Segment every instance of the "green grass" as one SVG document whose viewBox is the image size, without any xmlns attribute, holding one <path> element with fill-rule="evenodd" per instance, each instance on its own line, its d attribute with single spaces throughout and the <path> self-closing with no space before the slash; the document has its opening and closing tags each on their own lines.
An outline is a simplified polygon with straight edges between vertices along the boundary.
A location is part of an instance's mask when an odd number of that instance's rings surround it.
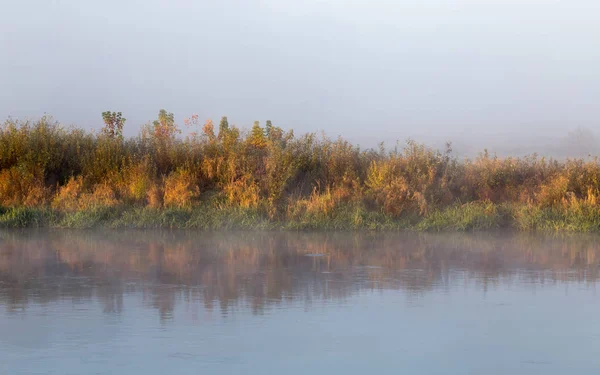
<svg viewBox="0 0 600 375">
<path fill-rule="evenodd" d="M 57 213 L 57 214 L 53 216 L 60 219 L 51 222 L 51 226 L 65 228 L 85 229 L 104 226 L 111 222 L 120 216 L 119 210 L 115 208 L 105 207 L 101 207 L 99 208 L 79 211 L 71 213 L 65 213 L 61 215 Z"/>
<path fill-rule="evenodd" d="M 0 208 L 0 228 L 17 228 L 40 227 L 44 227 L 49 226 L 52 221 L 53 214 L 50 210 L 44 209 L 28 208 L 21 207 L 17 208 L 12 208 L 8 209 Z"/>
<path fill-rule="evenodd" d="M 514 226 L 518 229 L 532 231 L 574 232 L 595 232 L 600 231 L 600 209 L 596 207 L 583 205 L 568 208 L 558 207 L 547 207 L 525 206 L 518 207 L 514 211 Z"/>
<path fill-rule="evenodd" d="M 401 230 L 424 231 L 484 231 L 502 229 L 525 231 L 564 232 L 600 232 L 600 209 L 592 206 L 558 207 L 544 208 L 526 205 L 498 205 L 488 202 L 472 202 L 461 205 L 456 205 L 421 216 L 414 214 L 393 218 L 380 212 L 369 211 L 360 206 L 350 205 L 342 206 L 327 215 L 323 214 L 304 214 L 293 219 L 271 219 L 259 209 L 222 206 L 207 204 L 185 209 L 157 209 L 145 207 L 105 207 L 66 213 L 44 208 L 0 208 L 0 228 L 21 228 L 40 227 L 85 229 L 89 228 L 176 229 L 217 230 L 324 230 L 329 231 L 344 230 L 396 231 Z"/>
<path fill-rule="evenodd" d="M 493 204 L 489 202 L 474 202 L 461 205 L 452 206 L 443 210 L 435 211 L 421 220 L 417 225 L 417 229 L 425 231 L 431 231 L 454 230 L 458 231 L 487 230 L 497 229 L 510 226 L 509 211 L 506 207 Z"/>
</svg>

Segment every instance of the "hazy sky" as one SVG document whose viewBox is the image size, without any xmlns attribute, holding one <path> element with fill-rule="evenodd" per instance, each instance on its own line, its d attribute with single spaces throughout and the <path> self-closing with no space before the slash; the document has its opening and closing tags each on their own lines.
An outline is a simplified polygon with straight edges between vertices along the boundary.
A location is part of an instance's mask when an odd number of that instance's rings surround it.
<svg viewBox="0 0 600 375">
<path fill-rule="evenodd" d="M 323 129 L 332 134 L 384 139 L 420 135 L 459 135 L 548 132 L 562 134 L 579 125 L 600 130 L 600 1 L 596 0 L 508 0 L 320 1 L 312 0 L 168 1 L 0 0 L 0 118 L 50 115 L 65 123 L 100 128 L 102 110 L 122 111 L 128 119 L 129 134 L 135 133 L 139 125 L 154 118 L 161 107 L 175 113 L 178 121 L 196 112 L 203 119 L 226 115 L 236 124 L 248 128 L 254 120 L 272 119 L 276 125 L 306 131 Z"/>
</svg>

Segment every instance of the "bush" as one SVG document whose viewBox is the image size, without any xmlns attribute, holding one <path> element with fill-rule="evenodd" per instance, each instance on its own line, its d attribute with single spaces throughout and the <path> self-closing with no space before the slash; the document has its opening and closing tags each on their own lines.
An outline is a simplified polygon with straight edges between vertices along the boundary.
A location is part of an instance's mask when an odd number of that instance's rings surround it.
<svg viewBox="0 0 600 375">
<path fill-rule="evenodd" d="M 164 186 L 164 197 L 163 201 L 165 206 L 170 207 L 175 207 L 179 208 L 190 207 L 199 196 L 199 189 L 196 183 L 196 179 L 192 173 L 188 170 L 180 169 L 174 172 L 173 172 L 165 179 Z"/>
<path fill-rule="evenodd" d="M 40 176 L 18 167 L 12 167 L 0 171 L 0 205 L 10 207 L 17 207 L 19 206 L 30 207 L 46 206 L 51 196 L 51 191 L 50 187 L 45 186 L 43 180 Z"/>
<path fill-rule="evenodd" d="M 513 226 L 522 229 L 547 228 L 593 230 L 599 217 L 600 163 L 599 159 L 549 160 L 535 156 L 520 158 L 499 158 L 484 152 L 474 160 L 457 161 L 448 145 L 444 153 L 409 140 L 403 147 L 387 151 L 383 146 L 378 150 L 363 150 L 341 138 L 334 140 L 311 133 L 296 137 L 292 131 L 287 132 L 267 121 L 264 128 L 257 121 L 250 131 L 242 131 L 223 117 L 217 130 L 210 119 L 202 126 L 196 115 L 185 122 L 192 132 L 183 140 L 172 113 L 161 110 L 156 121 L 144 127 L 138 137 L 124 139 L 121 132 L 125 120 L 119 112 L 104 112 L 105 130 L 97 134 L 74 128 L 66 128 L 46 117 L 34 122 L 6 121 L 0 128 L 0 206 L 7 208 L 50 208 L 65 225 L 80 226 L 95 225 L 100 220 L 116 220 L 113 215 L 146 215 L 148 223 L 159 225 L 188 225 L 206 228 L 226 225 L 226 214 L 235 217 L 237 227 L 247 227 L 251 221 L 265 227 L 285 222 L 298 229 L 307 227 L 350 228 L 363 226 L 373 228 L 417 227 L 423 229 L 471 229 Z M 31 211 L 13 212 L 10 223 L 29 222 Z M 215 218 L 205 218 L 193 214 L 196 207 L 208 210 Z"/>
</svg>

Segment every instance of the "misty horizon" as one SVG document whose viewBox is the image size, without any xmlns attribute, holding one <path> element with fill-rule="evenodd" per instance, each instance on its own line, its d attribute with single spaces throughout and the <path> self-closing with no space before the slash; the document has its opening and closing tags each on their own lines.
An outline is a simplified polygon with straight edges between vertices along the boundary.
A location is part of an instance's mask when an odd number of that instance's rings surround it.
<svg viewBox="0 0 600 375">
<path fill-rule="evenodd" d="M 299 133 L 324 131 L 329 137 L 341 136 L 367 149 L 383 141 L 389 144 L 411 138 L 437 147 L 450 140 L 456 150 L 492 148 L 499 153 L 541 153 L 579 128 L 595 132 L 599 127 L 600 109 L 596 104 L 600 82 L 600 51 L 591 47 L 599 30 L 595 16 L 600 10 L 600 4 L 591 0 L 502 2 L 496 1 L 475 2 L 446 0 L 413 2 L 309 1 L 300 3 L 270 0 L 257 2 L 225 1 L 218 4 L 191 2 L 164 3 L 160 1 L 83 3 L 71 0 L 44 2 L 29 0 L 3 4 L 5 19 L 0 26 L 0 50 L 5 58 L 0 61 L 0 118 L 37 118 L 46 113 L 65 124 L 73 124 L 89 130 L 102 127 L 101 111 L 121 111 L 128 120 L 124 134 L 134 136 L 141 125 L 153 120 L 161 107 L 175 114 L 177 124 L 193 114 L 216 121 L 224 114 L 241 128 L 249 128 L 253 121 L 270 119 L 279 126 Z M 509 150 L 520 144 L 518 152 Z"/>
<path fill-rule="evenodd" d="M 378 150 L 383 146 L 386 150 L 401 149 L 405 147 L 407 141 L 412 140 L 431 148 L 442 151 L 446 151 L 449 145 L 453 155 L 462 158 L 474 158 L 486 152 L 493 156 L 504 157 L 519 157 L 536 155 L 542 157 L 547 157 L 560 159 L 569 158 L 581 158 L 597 156 L 597 151 L 600 147 L 596 132 L 588 128 L 579 127 L 568 131 L 562 135 L 532 134 L 525 135 L 512 133 L 478 134 L 432 135 L 427 134 L 400 136 L 396 138 L 380 134 L 355 136 L 340 133 L 336 134 L 320 129 L 313 131 L 299 132 L 295 129 L 282 127 L 284 131 L 293 131 L 300 136 L 310 133 L 331 139 L 336 139 L 340 137 L 363 150 L 373 149 Z M 201 133 L 202 124 L 209 122 L 218 123 L 216 119 L 197 120 L 196 125 L 185 125 L 187 118 L 176 123 L 181 133 L 176 137 L 183 139 L 190 135 Z M 130 124 L 128 119 L 124 128 L 124 135 L 128 138 L 139 136 L 144 127 L 152 126 L 152 119 L 140 125 Z M 14 118 L 10 117 L 2 121 L 37 122 L 41 117 Z M 51 115 L 45 113 L 44 117 L 63 126 L 79 128 L 78 124 L 65 124 Z M 251 125 L 241 125 L 229 118 L 230 124 L 237 127 L 244 133 L 250 133 Z M 85 129 L 100 134 L 104 124 Z M 257 121 L 263 126 L 267 121 Z M 126 114 L 122 115 L 127 119 Z"/>
</svg>

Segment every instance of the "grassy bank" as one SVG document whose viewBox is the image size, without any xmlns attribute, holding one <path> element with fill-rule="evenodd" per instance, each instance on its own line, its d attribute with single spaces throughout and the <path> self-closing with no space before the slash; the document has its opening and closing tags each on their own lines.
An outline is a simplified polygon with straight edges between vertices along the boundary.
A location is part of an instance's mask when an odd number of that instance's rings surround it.
<svg viewBox="0 0 600 375">
<path fill-rule="evenodd" d="M 271 219 L 256 209 L 232 208 L 225 209 L 206 206 L 198 206 L 191 208 L 169 208 L 159 209 L 147 207 L 102 207 L 72 212 L 61 212 L 48 208 L 33 208 L 21 207 L 0 210 L 0 228 L 14 228 L 37 227 L 89 229 L 90 228 L 121 228 L 150 229 L 166 228 L 212 230 L 240 229 L 245 230 L 370 230 L 395 231 L 399 230 L 422 231 L 477 231 L 502 229 L 523 231 L 568 232 L 600 232 L 600 214 L 598 210 L 585 209 L 579 210 L 573 209 L 539 208 L 532 206 L 498 205 L 487 202 L 448 207 L 431 213 L 426 216 L 413 215 L 397 218 L 381 213 L 368 211 L 360 207 L 344 207 L 326 216 L 308 215 L 288 220 Z"/>
<path fill-rule="evenodd" d="M 216 127 L 210 120 L 201 125 L 195 115 L 185 121 L 186 137 L 182 136 L 172 114 L 161 109 L 156 120 L 143 126 L 137 137 L 122 137 L 125 119 L 118 113 L 103 112 L 104 128 L 98 133 L 62 126 L 47 117 L 34 122 L 9 120 L 0 126 L 0 227 L 42 226 L 80 228 L 103 226 L 115 228 L 282 229 L 294 230 L 313 229 L 338 230 L 364 229 L 379 230 L 481 230 L 499 228 L 552 231 L 600 231 L 600 162 L 595 158 L 558 161 L 534 156 L 522 158 L 498 158 L 484 151 L 474 160 L 457 160 L 450 147 L 441 152 L 410 141 L 400 147 L 362 150 L 341 138 L 334 140 L 315 134 L 296 135 L 267 122 L 264 127 L 257 121 L 248 132 L 230 124 L 225 116 Z"/>
</svg>

